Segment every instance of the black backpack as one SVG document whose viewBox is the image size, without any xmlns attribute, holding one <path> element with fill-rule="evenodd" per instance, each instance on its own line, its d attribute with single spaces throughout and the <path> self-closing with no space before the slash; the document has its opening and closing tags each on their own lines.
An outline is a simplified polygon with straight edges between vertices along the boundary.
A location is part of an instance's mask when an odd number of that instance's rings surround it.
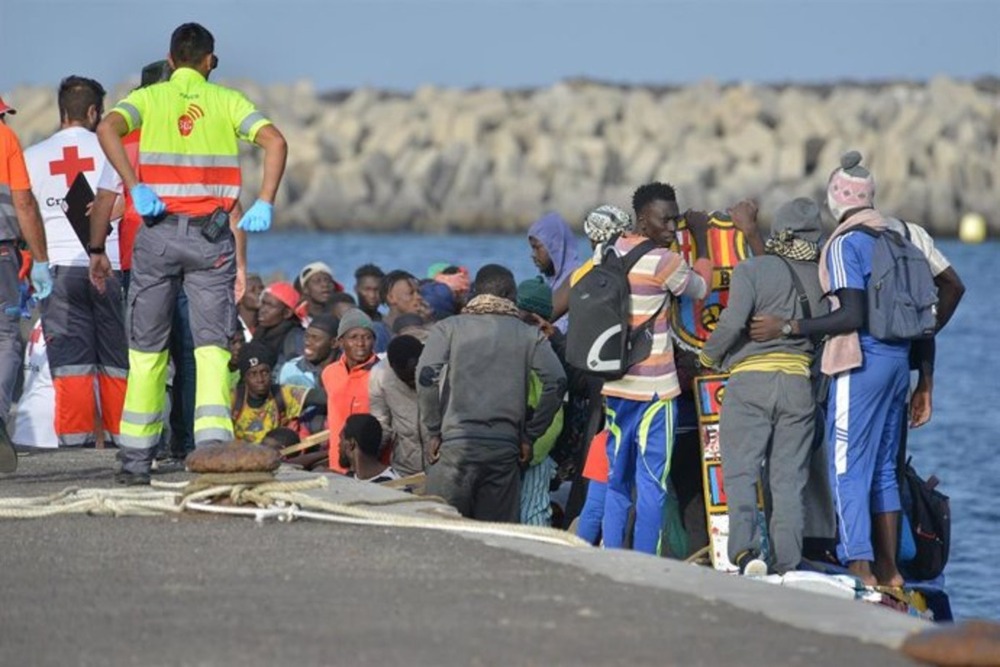
<svg viewBox="0 0 1000 667">
<path fill-rule="evenodd" d="M 933 476 L 926 481 L 920 477 L 911 464 L 911 459 L 907 459 L 900 486 L 902 507 L 908 519 L 916 549 L 916 554 L 912 560 L 901 563 L 902 567 L 909 576 L 915 579 L 924 581 L 934 579 L 942 573 L 948 560 L 950 548 L 950 506 L 949 497 L 936 490 L 939 481 Z"/>
<path fill-rule="evenodd" d="M 627 274 L 641 258 L 657 245 L 651 240 L 644 241 L 623 256 L 619 256 L 614 248 L 617 236 L 599 246 L 600 260 L 570 289 L 566 357 L 568 364 L 588 374 L 610 380 L 621 378 L 632 365 L 648 358 L 652 348 L 652 329 L 654 322 L 666 303 L 666 298 L 654 315 L 641 325 L 630 331 L 631 311 L 631 292 Z"/>
</svg>

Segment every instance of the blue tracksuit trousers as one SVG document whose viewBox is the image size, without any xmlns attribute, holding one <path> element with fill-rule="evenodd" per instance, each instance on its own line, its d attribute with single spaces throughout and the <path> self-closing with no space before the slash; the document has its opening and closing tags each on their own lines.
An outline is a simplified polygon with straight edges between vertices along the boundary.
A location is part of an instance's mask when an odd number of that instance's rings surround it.
<svg viewBox="0 0 1000 667">
<path fill-rule="evenodd" d="M 632 504 L 633 488 L 636 495 L 636 513 L 633 543 L 633 550 L 654 554 L 660 554 L 663 525 L 663 513 L 666 505 L 667 487 L 676 418 L 675 400 L 654 398 L 644 402 L 606 396 L 607 414 L 609 474 L 602 529 L 605 548 L 621 548 L 625 545 L 629 509 Z"/>
<path fill-rule="evenodd" d="M 826 431 L 829 457 L 829 476 L 837 512 L 839 537 L 838 556 L 843 563 L 860 560 L 874 561 L 871 514 L 899 511 L 900 501 L 896 465 L 902 422 L 905 418 L 909 376 L 907 357 L 875 354 L 866 350 L 863 367 L 834 376 L 829 395 Z"/>
</svg>

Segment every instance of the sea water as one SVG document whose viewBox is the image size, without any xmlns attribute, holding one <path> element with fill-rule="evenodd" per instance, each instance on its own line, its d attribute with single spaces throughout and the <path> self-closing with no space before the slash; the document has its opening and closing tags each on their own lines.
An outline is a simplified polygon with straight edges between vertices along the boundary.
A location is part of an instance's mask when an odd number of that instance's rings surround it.
<svg viewBox="0 0 1000 667">
<path fill-rule="evenodd" d="M 938 243 L 964 281 L 967 291 L 957 313 L 938 339 L 933 419 L 928 425 L 911 433 L 909 447 L 915 467 L 925 478 L 935 473 L 941 480 L 940 490 L 951 497 L 952 531 L 951 557 L 946 572 L 947 584 L 956 616 L 1000 618 L 1000 456 L 995 448 L 1000 449 L 1000 273 L 1000 242 L 966 246 L 954 240 Z M 489 262 L 509 266 L 519 281 L 537 275 L 525 235 L 445 235 L 273 232 L 251 238 L 249 253 L 250 269 L 269 277 L 282 273 L 291 280 L 306 263 L 319 260 L 330 264 L 338 280 L 351 290 L 355 268 L 370 261 L 385 270 L 404 269 L 422 279 L 431 263 L 448 262 L 467 267 L 471 273 Z M 587 257 L 588 244 L 581 237 L 580 258 Z"/>
</svg>

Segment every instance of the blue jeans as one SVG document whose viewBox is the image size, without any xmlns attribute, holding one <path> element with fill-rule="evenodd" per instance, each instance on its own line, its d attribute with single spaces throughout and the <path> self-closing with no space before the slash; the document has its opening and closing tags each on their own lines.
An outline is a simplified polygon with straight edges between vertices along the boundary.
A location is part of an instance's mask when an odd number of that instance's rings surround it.
<svg viewBox="0 0 1000 667">
<path fill-rule="evenodd" d="M 170 346 L 170 355 L 175 367 L 175 374 L 171 392 L 171 402 L 170 425 L 171 430 L 170 455 L 181 459 L 194 449 L 194 419 L 196 384 L 196 374 L 193 337 L 191 333 L 188 300 L 184 290 L 180 289 L 178 293 L 171 331 Z"/>
</svg>

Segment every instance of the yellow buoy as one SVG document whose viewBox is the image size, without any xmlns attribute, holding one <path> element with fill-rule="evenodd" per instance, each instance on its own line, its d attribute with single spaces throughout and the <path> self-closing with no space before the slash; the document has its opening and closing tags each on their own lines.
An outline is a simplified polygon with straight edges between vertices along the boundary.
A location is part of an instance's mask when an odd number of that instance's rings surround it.
<svg viewBox="0 0 1000 667">
<path fill-rule="evenodd" d="M 974 244 L 983 242 L 987 236 L 987 224 L 985 218 L 980 213 L 968 212 L 961 218 L 959 226 L 959 237 L 962 242 L 967 243 Z"/>
</svg>

